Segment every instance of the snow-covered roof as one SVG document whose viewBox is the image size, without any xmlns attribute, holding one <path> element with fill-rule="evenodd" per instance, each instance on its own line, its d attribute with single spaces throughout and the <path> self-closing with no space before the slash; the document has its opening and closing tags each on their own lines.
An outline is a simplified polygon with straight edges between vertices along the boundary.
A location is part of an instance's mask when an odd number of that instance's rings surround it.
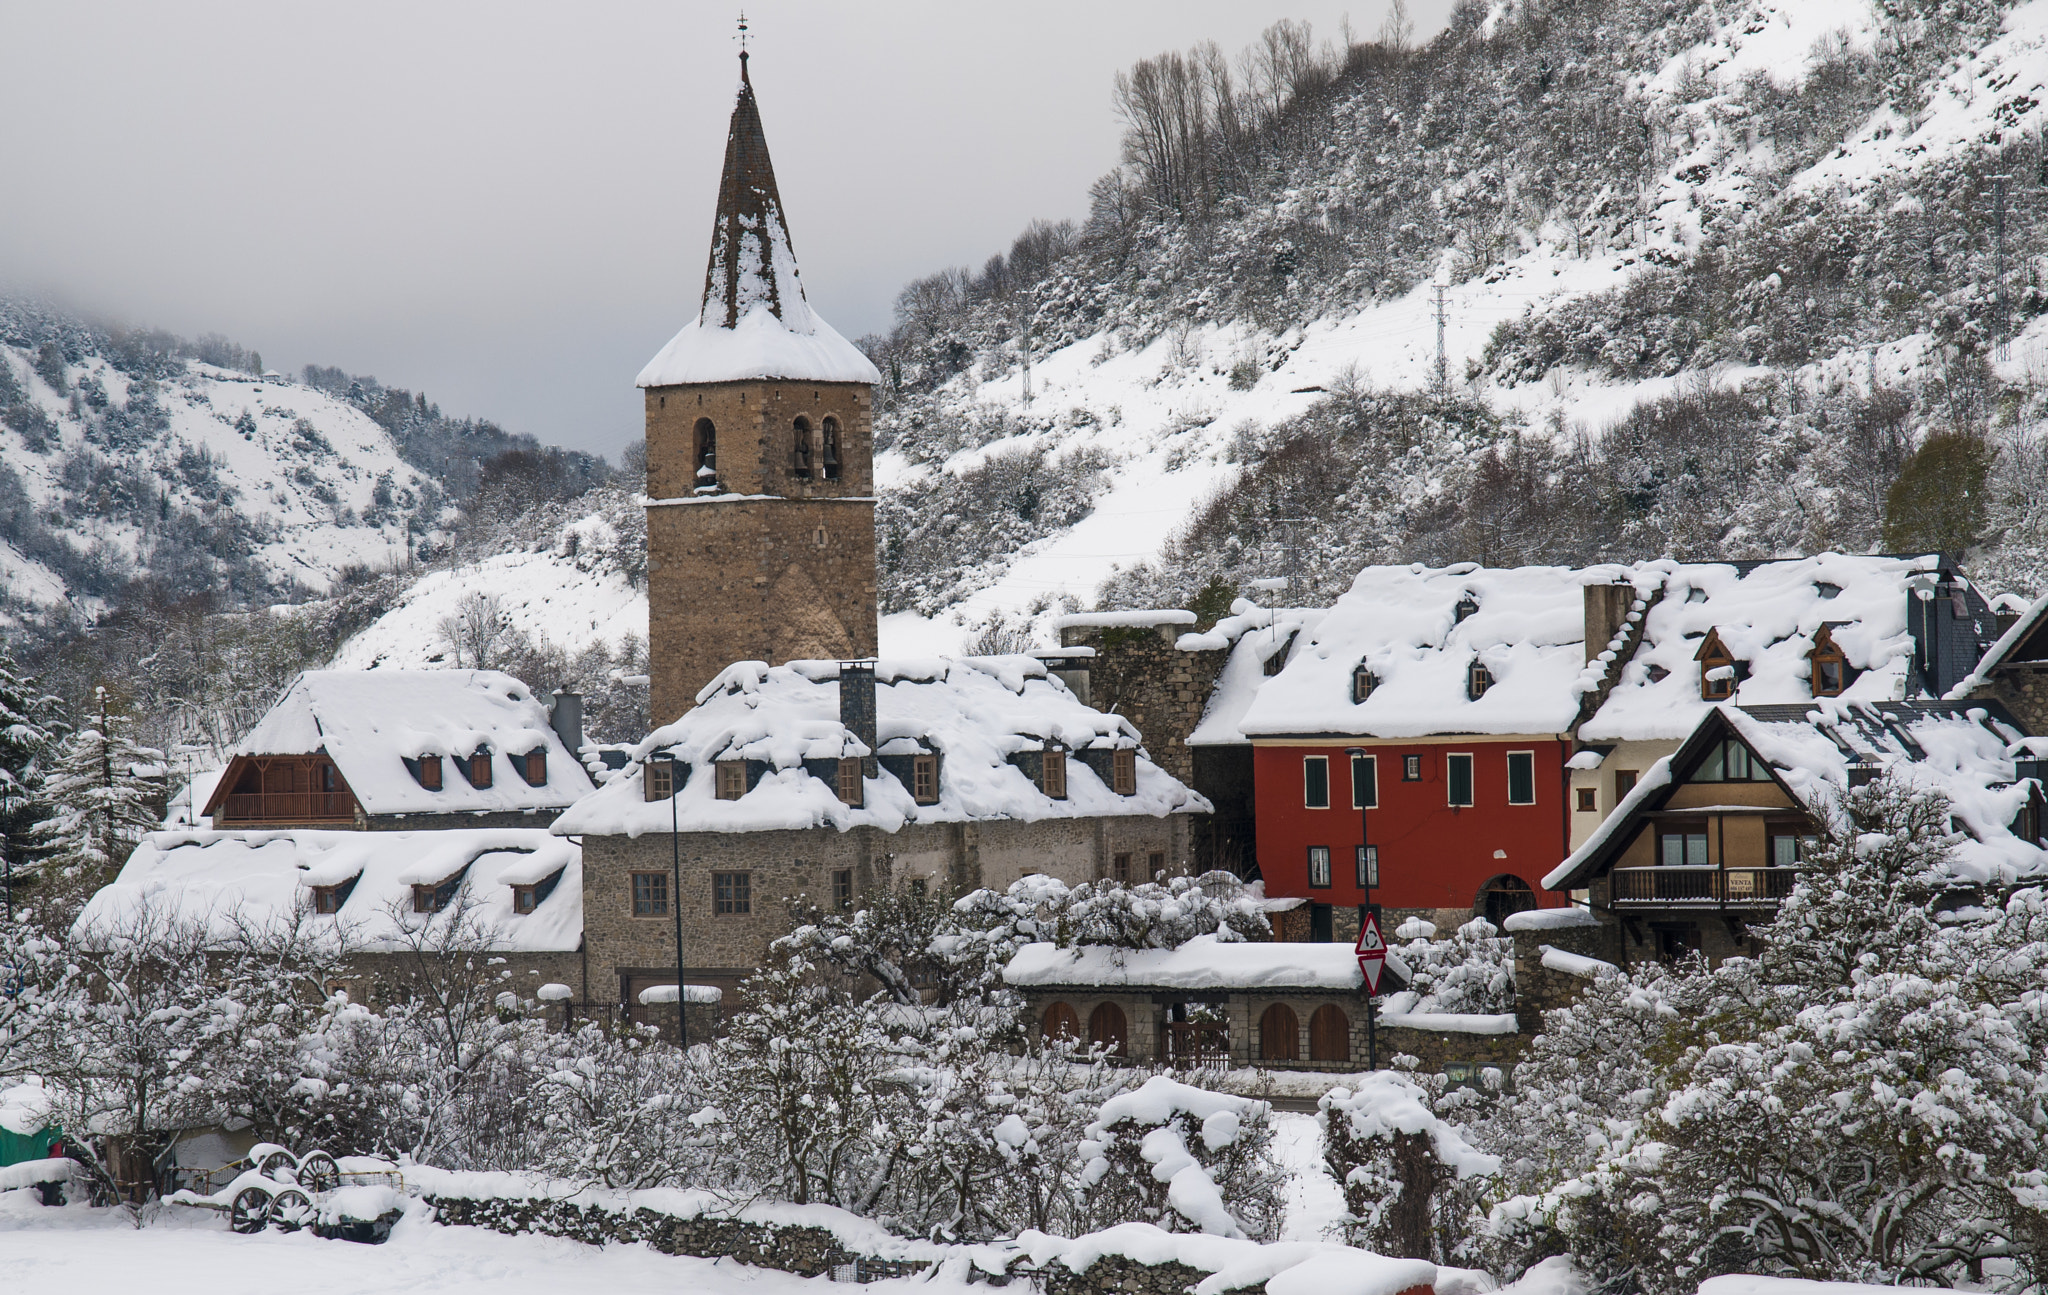
<svg viewBox="0 0 2048 1295">
<path fill-rule="evenodd" d="M 1918 588 L 1933 589 L 1939 557 L 1854 556 L 1829 553 L 1804 558 L 1741 564 L 1651 562 L 1639 569 L 1661 585 L 1661 595 L 1645 614 L 1643 641 L 1626 664 L 1605 703 L 1579 728 L 1582 741 L 1677 740 L 1692 732 L 1714 703 L 1702 700 L 1697 655 L 1707 633 L 1714 632 L 1739 662 L 1733 700 L 1740 705 L 1793 704 L 1811 702 L 1809 653 L 1823 624 L 1855 674 L 1843 695 L 1846 700 L 1883 701 L 1905 696 L 1915 647 L 1908 623 L 1908 603 Z"/>
<path fill-rule="evenodd" d="M 207 924 L 224 940 L 240 925 L 260 927 L 285 918 L 312 901 L 312 887 L 353 885 L 336 914 L 307 917 L 307 922 L 349 928 L 360 949 L 395 949 L 403 926 L 451 919 L 456 904 L 438 914 L 412 913 L 414 884 L 439 885 L 459 875 L 470 914 L 494 931 L 499 948 L 522 951 L 573 951 L 582 938 L 581 848 L 540 828 L 374 832 L 334 831 L 161 832 L 145 836 L 115 880 L 91 897 L 73 929 L 78 938 L 128 929 L 145 906 L 166 917 Z M 530 914 L 514 912 L 512 886 L 541 883 L 558 874 L 558 880 Z"/>
<path fill-rule="evenodd" d="M 1276 652 L 1298 650 L 1304 632 L 1312 637 L 1326 615 L 1325 609 L 1261 608 L 1243 599 L 1233 603 L 1232 615 L 1218 622 L 1207 632 L 1181 634 L 1175 644 L 1182 651 L 1202 651 L 1229 648 L 1229 655 L 1212 688 L 1200 721 L 1185 740 L 1189 746 L 1240 744 L 1248 740 L 1240 725 L 1260 688 L 1271 680 L 1265 667 Z"/>
<path fill-rule="evenodd" d="M 1848 789 L 1850 766 L 1879 767 L 1908 787 L 1940 793 L 1949 800 L 1958 830 L 1949 869 L 1957 882 L 1980 883 L 2048 876 L 2048 851 L 2014 834 L 2010 826 L 2037 787 L 2034 779 L 2020 779 L 2016 760 L 2034 760 L 2031 743 L 2007 714 L 1993 705 L 1949 702 L 1866 702 L 1823 698 L 1797 705 L 1711 707 L 1675 753 L 1657 761 L 1585 843 L 1545 878 L 1544 885 L 1555 890 L 1580 885 L 1610 864 L 1640 824 L 1639 811 L 1660 808 L 1714 742 L 1729 732 L 1744 740 L 1789 794 L 1816 816 L 1831 813 Z"/>
<path fill-rule="evenodd" d="M 672 754 L 690 767 L 674 807 L 683 831 L 734 831 L 871 826 L 892 832 L 911 822 L 1071 818 L 1209 811 L 1209 802 L 1147 759 L 1129 720 L 1086 706 L 1034 657 L 1010 655 L 953 659 L 881 660 L 874 665 L 880 775 L 867 779 L 859 808 L 840 802 L 833 784 L 803 763 L 871 754 L 860 738 L 840 720 L 838 662 L 735 663 L 706 686 L 692 710 L 639 743 L 628 769 L 557 818 L 556 832 L 637 835 L 671 830 L 671 804 L 644 800 L 644 762 L 652 753 Z M 1053 747 L 1073 752 L 1136 750 L 1136 794 L 1118 795 L 1080 758 L 1067 760 L 1066 798 L 1049 798 L 1010 757 Z M 940 755 L 938 802 L 920 806 L 888 767 L 890 756 Z M 722 759 L 752 761 L 759 778 L 739 799 L 716 799 L 714 763 Z"/>
<path fill-rule="evenodd" d="M 495 670 L 304 671 L 231 753 L 232 757 L 302 755 L 324 750 L 368 815 L 560 810 L 591 789 L 590 779 L 553 730 L 540 703 L 523 683 Z M 424 788 L 406 763 L 427 754 L 460 760 L 488 749 L 494 769 L 490 787 L 477 788 L 457 769 L 445 768 L 440 791 Z M 512 759 L 545 749 L 546 781 L 530 785 Z"/>
<path fill-rule="evenodd" d="M 2048 614 L 2048 596 L 2044 596 L 2020 609 L 2017 620 L 2005 630 L 1986 652 L 1975 669 L 1958 683 L 1947 695 L 1952 699 L 1966 698 L 1988 681 L 1998 668 L 2023 662 L 2037 666 L 2043 664 L 2043 646 L 2035 632 Z M 2004 593 L 1992 602 L 1994 607 L 2009 606 L 2014 596 Z"/>
<path fill-rule="evenodd" d="M 878 384 L 881 377 L 871 361 L 813 311 L 804 294 L 753 91 L 742 54 L 742 76 L 732 114 L 706 278 L 699 314 L 657 353 L 636 378 L 640 387 L 764 379 Z"/>
<path fill-rule="evenodd" d="M 1599 684 L 1601 662 L 1589 667 L 1584 654 L 1585 586 L 1635 582 L 1640 602 L 1654 586 L 1655 577 L 1638 568 L 1610 564 L 1576 570 L 1562 567 L 1484 568 L 1468 563 L 1435 569 L 1417 565 L 1366 567 L 1277 675 L 1258 688 L 1239 726 L 1250 737 L 1323 733 L 1379 737 L 1408 737 L 1439 733 L 1540 734 L 1566 732 L 1577 718 L 1581 696 Z M 1352 702 L 1353 671 L 1363 662 L 1376 678 L 1366 701 Z M 1490 671 L 1492 683 L 1476 700 L 1468 694 L 1474 662 Z"/>
<path fill-rule="evenodd" d="M 1353 990 L 1363 983 L 1355 952 L 1350 944 L 1256 941 L 1227 942 L 1206 934 L 1175 948 L 1134 950 L 1098 945 L 1064 947 L 1048 942 L 1026 944 L 1013 955 L 1002 973 L 1007 984 L 1019 987 L 1152 987 L 1196 990 L 1290 988 Z"/>
</svg>

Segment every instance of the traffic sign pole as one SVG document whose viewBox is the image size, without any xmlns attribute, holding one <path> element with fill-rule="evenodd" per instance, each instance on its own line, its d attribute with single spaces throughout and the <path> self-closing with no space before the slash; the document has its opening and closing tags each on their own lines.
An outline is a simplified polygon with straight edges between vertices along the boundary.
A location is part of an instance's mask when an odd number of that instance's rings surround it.
<svg viewBox="0 0 2048 1295">
<path fill-rule="evenodd" d="M 1377 1070 L 1376 1028 L 1376 1009 L 1375 996 L 1385 967 L 1387 948 L 1382 936 L 1376 912 L 1368 909 L 1361 923 L 1355 953 L 1367 991 L 1369 1069 Z"/>
</svg>

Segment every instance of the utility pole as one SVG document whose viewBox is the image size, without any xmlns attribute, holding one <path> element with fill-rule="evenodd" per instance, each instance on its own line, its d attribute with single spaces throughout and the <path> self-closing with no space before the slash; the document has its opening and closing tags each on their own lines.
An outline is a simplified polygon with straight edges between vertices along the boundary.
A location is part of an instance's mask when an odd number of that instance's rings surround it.
<svg viewBox="0 0 2048 1295">
<path fill-rule="evenodd" d="M 1436 335 L 1435 390 L 1439 399 L 1443 398 L 1448 392 L 1445 341 L 1444 283 L 1434 283 Z"/>
<path fill-rule="evenodd" d="M 680 762 L 673 754 L 668 755 L 669 785 L 672 820 L 672 884 L 670 902 L 674 923 L 678 1037 L 679 1047 L 687 1052 L 686 994 L 683 952 L 681 911 L 682 890 L 680 874 L 679 799 L 684 771 Z"/>
<path fill-rule="evenodd" d="M 2005 275 L 2006 182 L 2011 178 L 2010 174 L 1997 174 L 1992 177 L 1994 184 L 1995 286 L 1996 336 L 1994 356 L 2001 361 L 2009 358 L 2009 319 Z"/>
</svg>

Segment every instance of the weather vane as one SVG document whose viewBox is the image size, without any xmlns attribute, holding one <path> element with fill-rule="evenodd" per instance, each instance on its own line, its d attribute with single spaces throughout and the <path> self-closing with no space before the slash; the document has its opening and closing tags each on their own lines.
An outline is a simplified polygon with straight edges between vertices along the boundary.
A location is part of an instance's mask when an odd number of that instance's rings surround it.
<svg viewBox="0 0 2048 1295">
<path fill-rule="evenodd" d="M 742 54 L 744 54 L 749 42 L 749 26 L 743 10 L 741 9 L 738 20 L 738 31 L 735 38 L 741 47 Z"/>
</svg>

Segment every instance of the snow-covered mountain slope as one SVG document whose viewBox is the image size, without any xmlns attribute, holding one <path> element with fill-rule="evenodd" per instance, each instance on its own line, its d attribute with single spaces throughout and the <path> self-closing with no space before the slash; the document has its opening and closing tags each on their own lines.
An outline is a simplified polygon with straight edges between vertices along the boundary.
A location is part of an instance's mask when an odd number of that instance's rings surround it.
<svg viewBox="0 0 2048 1295">
<path fill-rule="evenodd" d="M 1745 557 L 1815 547 L 1877 548 L 1897 459 L 1937 430 L 1991 435 L 2008 478 L 2038 452 L 2048 363 L 2038 244 L 2029 216 L 2048 177 L 2048 2 L 1965 13 L 1875 0 L 1781 0 L 1653 5 L 1614 0 L 1571 15 L 1516 0 L 1389 71 L 1386 59 L 1354 58 L 1291 136 L 1280 125 L 1206 218 L 1096 215 L 1060 259 L 1021 290 L 992 270 L 957 277 L 952 306 L 909 315 L 883 349 L 903 379 L 878 465 L 892 633 L 936 644 L 999 617 L 1042 620 L 1060 601 L 1185 589 L 1195 571 L 1242 580 L 1362 561 L 1468 557 L 1505 522 L 1478 514 L 1476 464 L 1535 453 L 1532 490 L 1587 495 L 1583 532 L 1507 556 L 1644 556 L 1652 544 Z M 1675 443 L 1669 417 L 1619 449 L 1608 429 L 1720 391 L 1741 407 L 1702 417 L 1708 429 L 1745 424 L 1732 453 L 1752 476 L 1674 494 L 1715 450 Z M 2041 582 L 2034 523 L 1995 472 L 1981 564 L 2022 587 Z M 1895 392 L 1901 443 L 1854 500 L 1840 434 Z M 1354 473 L 1309 488 L 1274 457 L 1304 454 L 1301 429 L 1327 429 L 1358 446 L 1337 451 Z M 1994 174 L 2010 174 L 2004 268 L 2013 339 L 2000 355 Z M 1098 187 L 1149 211 L 1143 177 L 1130 168 Z M 1238 524 L 1188 529 L 1224 496 Z M 1034 342 L 1028 377 L 1019 361 L 1019 291 Z M 1695 534 L 1668 519 L 1708 515 Z"/>
<path fill-rule="evenodd" d="M 300 587 L 323 592 L 347 565 L 382 566 L 406 554 L 406 523 L 441 492 L 404 458 L 384 428 L 347 402 L 272 374 L 256 375 L 188 359 L 153 356 L 144 372 L 91 348 L 0 329 L 0 585 L 18 610 L 44 609 L 68 601 L 88 617 L 135 574 L 155 573 L 177 591 L 209 588 L 252 594 Z"/>
</svg>

